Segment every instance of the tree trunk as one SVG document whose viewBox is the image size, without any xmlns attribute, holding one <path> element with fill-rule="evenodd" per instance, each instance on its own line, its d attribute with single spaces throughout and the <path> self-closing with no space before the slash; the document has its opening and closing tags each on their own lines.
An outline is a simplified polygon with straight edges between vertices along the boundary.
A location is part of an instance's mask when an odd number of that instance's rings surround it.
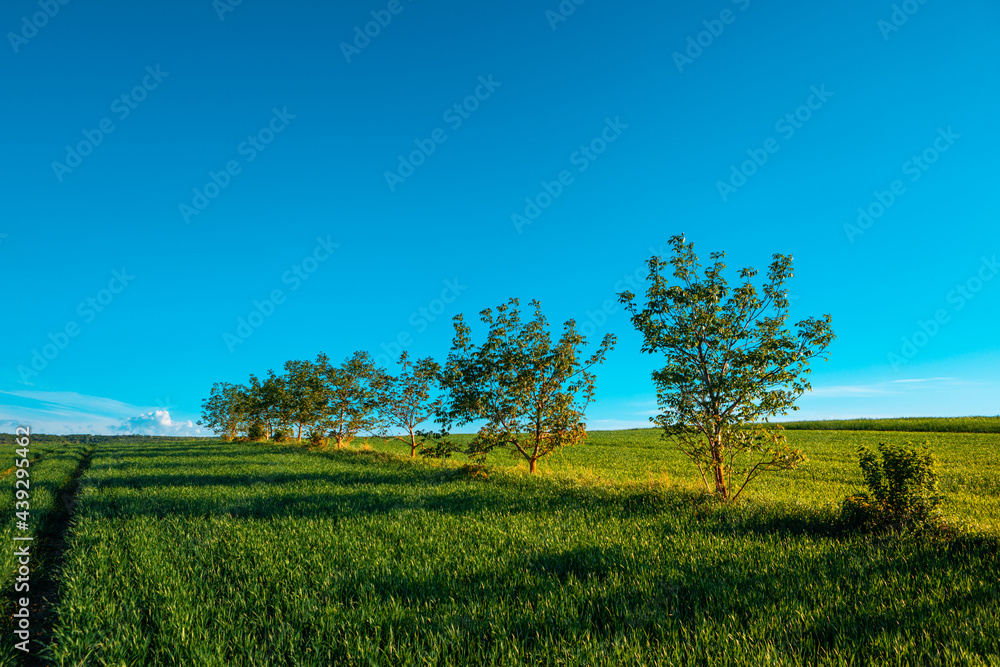
<svg viewBox="0 0 1000 667">
<path fill-rule="evenodd" d="M 417 448 L 417 444 L 415 439 L 415 435 L 411 427 L 410 431 L 411 441 L 411 458 L 415 458 Z"/>
<path fill-rule="evenodd" d="M 534 473 L 536 472 L 536 468 L 537 458 L 533 458 L 529 459 L 529 469 L 530 473 Z"/>
<path fill-rule="evenodd" d="M 711 444 L 712 465 L 715 489 L 715 493 L 721 500 L 728 500 L 728 491 L 724 471 L 724 453 L 722 449 L 721 439 L 715 438 Z"/>
</svg>

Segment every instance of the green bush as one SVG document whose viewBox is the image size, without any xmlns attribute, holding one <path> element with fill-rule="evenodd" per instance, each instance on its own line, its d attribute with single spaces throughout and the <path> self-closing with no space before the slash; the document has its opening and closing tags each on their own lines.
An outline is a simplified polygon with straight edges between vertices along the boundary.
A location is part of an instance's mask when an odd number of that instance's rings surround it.
<svg viewBox="0 0 1000 667">
<path fill-rule="evenodd" d="M 253 441 L 259 441 L 265 439 L 265 433 L 262 425 L 258 423 L 254 423 L 248 428 L 247 435 L 248 440 Z"/>
<path fill-rule="evenodd" d="M 325 445 L 326 440 L 321 430 L 313 430 L 309 435 L 309 441 L 311 445 L 319 447 Z"/>
<path fill-rule="evenodd" d="M 286 432 L 281 429 L 277 429 L 274 434 L 272 438 L 274 442 L 279 443 L 283 443 L 287 440 L 288 436 Z"/>
<path fill-rule="evenodd" d="M 938 477 L 936 471 L 936 460 L 926 446 L 915 447 L 909 441 L 903 445 L 878 444 L 878 455 L 863 446 L 858 448 L 859 464 L 868 492 L 852 495 L 845 499 L 842 508 L 842 518 L 849 526 L 873 530 L 917 528 L 936 523 L 940 517 L 939 509 L 941 498 L 938 492 Z"/>
</svg>

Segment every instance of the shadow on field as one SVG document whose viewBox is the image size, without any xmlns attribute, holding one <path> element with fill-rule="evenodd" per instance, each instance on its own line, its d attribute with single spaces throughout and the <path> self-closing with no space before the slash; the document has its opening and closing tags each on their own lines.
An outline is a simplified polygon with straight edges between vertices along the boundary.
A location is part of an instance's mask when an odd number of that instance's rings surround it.
<svg viewBox="0 0 1000 667">
<path fill-rule="evenodd" d="M 489 617 L 471 617 L 463 610 L 481 607 L 485 601 L 504 611 L 505 633 L 519 637 L 528 648 L 539 638 L 555 636 L 570 638 L 586 634 L 609 639 L 635 629 L 654 639 L 684 630 L 709 630 L 713 638 L 720 629 L 766 632 L 779 651 L 791 655 L 815 655 L 846 650 L 857 653 L 858 664 L 886 664 L 883 647 L 913 643 L 914 633 L 924 632 L 925 649 L 933 648 L 934 638 L 951 636 L 957 619 L 968 619 L 970 632 L 963 634 L 963 649 L 981 657 L 996 654 L 995 634 L 975 630 L 977 622 L 993 622 L 1000 583 L 994 578 L 968 590 L 948 580 L 921 599 L 900 599 L 900 588 L 915 592 L 905 583 L 915 577 L 931 582 L 952 576 L 958 582 L 996 570 L 1000 563 L 994 544 L 970 542 L 964 559 L 958 559 L 948 546 L 905 542 L 884 550 L 865 551 L 863 544 L 853 546 L 859 553 L 813 549 L 771 550 L 765 553 L 745 542 L 709 551 L 695 549 L 693 558 L 672 558 L 663 570 L 652 569 L 642 556 L 615 545 L 584 545 L 563 549 L 528 544 L 495 557 L 489 568 L 458 574 L 461 569 L 427 575 L 367 567 L 361 562 L 341 589 L 348 595 L 363 588 L 391 605 L 403 599 L 410 609 L 437 608 L 442 628 L 455 623 L 486 643 L 491 640 Z M 427 628 L 416 622 L 401 630 L 418 631 Z M 552 600 L 564 601 L 565 607 L 552 612 Z M 942 664 L 929 653 L 922 664 Z"/>
<path fill-rule="evenodd" d="M 93 464 L 86 485 L 99 493 L 87 496 L 88 509 L 102 515 L 162 517 L 173 514 L 188 516 L 224 515 L 265 519 L 289 516 L 353 516 L 359 514 L 385 514 L 414 509 L 451 515 L 576 513 L 601 517 L 670 517 L 673 524 L 697 525 L 700 531 L 724 535 L 741 534 L 834 536 L 838 531 L 831 511 L 799 506 L 751 504 L 724 507 L 704 492 L 636 486 L 615 488 L 584 487 L 547 478 L 489 472 L 489 480 L 471 479 L 472 467 L 434 467 L 412 463 L 383 452 L 348 449 L 306 453 L 296 446 L 211 443 L 197 446 L 148 446 L 105 452 Z M 143 457 L 160 459 L 143 463 Z"/>
</svg>

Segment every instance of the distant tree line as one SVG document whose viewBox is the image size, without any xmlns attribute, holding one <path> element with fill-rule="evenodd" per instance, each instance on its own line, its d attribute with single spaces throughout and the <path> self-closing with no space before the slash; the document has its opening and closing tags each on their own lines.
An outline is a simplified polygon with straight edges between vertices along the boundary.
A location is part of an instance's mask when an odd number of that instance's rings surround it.
<svg viewBox="0 0 1000 667">
<path fill-rule="evenodd" d="M 376 365 L 367 351 L 357 351 L 336 365 L 322 352 L 313 360 L 289 360 L 280 375 L 271 370 L 263 380 L 252 374 L 246 384 L 215 383 L 203 403 L 201 423 L 226 439 L 275 440 L 306 437 L 315 445 L 344 447 L 361 433 L 401 440 L 410 446 L 410 455 L 447 456 L 456 451 L 482 458 L 495 449 L 506 450 L 526 460 L 532 473 L 536 470 L 537 461 L 562 446 L 580 441 L 585 437 L 584 412 L 594 395 L 595 375 L 589 370 L 602 362 L 615 343 L 615 335 L 607 334 L 590 357 L 581 355 L 586 342 L 572 319 L 565 323 L 559 340 L 553 341 L 539 303 L 533 300 L 534 315 L 529 321 L 522 321 L 517 299 L 479 314 L 488 331 L 485 342 L 474 344 L 471 331 L 461 315 L 454 319 L 455 335 L 450 353 L 444 366 L 429 357 L 411 361 L 405 350 L 400 356 L 396 374 Z M 472 442 L 459 447 L 449 435 L 452 427 L 485 422 Z"/>
</svg>

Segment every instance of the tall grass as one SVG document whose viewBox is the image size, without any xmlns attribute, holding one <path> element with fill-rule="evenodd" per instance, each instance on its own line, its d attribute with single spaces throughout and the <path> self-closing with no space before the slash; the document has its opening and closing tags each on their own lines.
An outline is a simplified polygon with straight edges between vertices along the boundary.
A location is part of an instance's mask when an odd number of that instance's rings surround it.
<svg viewBox="0 0 1000 667">
<path fill-rule="evenodd" d="M 14 550 L 28 543 L 31 556 L 28 585 L 33 587 L 26 594 L 32 600 L 31 611 L 37 613 L 41 601 L 37 586 L 50 574 L 53 563 L 41 557 L 48 550 L 51 541 L 48 531 L 55 517 L 67 510 L 59 501 L 59 494 L 65 491 L 85 454 L 87 448 L 82 445 L 73 445 L 51 438 L 38 442 L 32 438 L 29 450 L 28 483 L 30 511 L 29 531 L 17 530 L 15 522 L 15 451 L 14 436 L 0 435 L 6 460 L 0 473 L 0 495 L 6 515 L 0 530 L 0 541 L 4 546 L 0 550 L 0 584 L 3 621 L 0 626 L 5 638 L 0 655 L 0 666 L 16 665 L 21 652 L 11 648 L 14 642 L 12 614 L 14 607 L 14 599 L 25 596 L 25 592 L 14 592 L 15 577 L 19 566 Z M 14 535 L 34 537 L 34 541 L 14 543 Z"/>
</svg>

